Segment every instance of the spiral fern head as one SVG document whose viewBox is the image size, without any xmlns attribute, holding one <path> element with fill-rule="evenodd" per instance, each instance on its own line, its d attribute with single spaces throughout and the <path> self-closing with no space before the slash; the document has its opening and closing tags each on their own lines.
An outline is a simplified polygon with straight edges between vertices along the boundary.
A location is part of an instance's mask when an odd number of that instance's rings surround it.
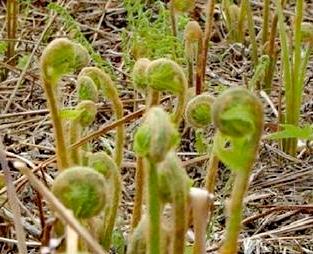
<svg viewBox="0 0 313 254">
<path fill-rule="evenodd" d="M 115 93 L 115 87 L 111 78 L 108 74 L 104 72 L 100 69 L 96 67 L 86 67 L 82 69 L 79 75 L 79 79 L 81 77 L 86 76 L 92 79 L 98 89 L 102 89 L 105 95 L 106 96 L 110 98 L 116 95 L 114 94 L 113 96 L 112 93 Z M 114 92 L 112 88 L 112 87 L 114 87 Z"/>
<path fill-rule="evenodd" d="M 185 28 L 184 37 L 185 41 L 187 41 L 191 43 L 196 43 L 202 38 L 203 34 L 202 30 L 198 22 L 196 21 L 189 21 L 186 26 Z"/>
<path fill-rule="evenodd" d="M 133 83 L 135 88 L 142 91 L 146 90 L 146 89 L 148 85 L 146 71 L 148 67 L 151 62 L 149 59 L 145 58 L 141 58 L 137 60 L 133 68 L 132 77 Z"/>
<path fill-rule="evenodd" d="M 252 134 L 261 129 L 263 125 L 263 111 L 262 106 L 258 99 L 252 94 L 248 90 L 241 88 L 233 88 L 228 90 L 218 97 L 213 104 L 212 112 L 213 118 L 214 123 L 221 133 L 233 137 L 242 137 L 247 135 Z"/>
<path fill-rule="evenodd" d="M 91 154 L 88 158 L 89 158 L 89 162 L 88 165 L 106 177 L 107 176 L 111 173 L 113 168 L 117 168 L 117 167 L 114 161 L 109 155 L 104 152 L 99 152 Z"/>
<path fill-rule="evenodd" d="M 171 3 L 172 4 L 174 9 L 179 12 L 188 12 L 193 10 L 195 6 L 195 0 L 172 0 Z"/>
<path fill-rule="evenodd" d="M 212 107 L 214 100 L 214 98 L 210 95 L 206 93 L 205 93 L 195 97 L 188 102 L 185 112 L 185 118 L 188 123 L 192 126 L 196 128 L 204 128 L 208 126 L 208 125 L 212 123 Z"/>
<path fill-rule="evenodd" d="M 82 127 L 86 127 L 92 124 L 92 123 L 95 119 L 97 113 L 97 109 L 96 104 L 92 101 L 88 101 L 87 100 L 80 102 L 77 106 L 77 110 L 81 112 L 78 120 L 80 124 Z"/>
<path fill-rule="evenodd" d="M 181 162 L 174 151 L 170 151 L 165 158 L 161 163 L 158 168 L 158 180 L 160 196 L 161 200 L 165 203 L 170 203 L 175 202 L 173 192 L 177 192 L 179 188 L 180 191 L 183 187 L 182 191 L 187 193 L 189 188 L 189 179 L 186 173 L 181 164 Z M 179 184 L 175 184 L 175 186 L 172 184 L 179 182 Z"/>
<path fill-rule="evenodd" d="M 176 146 L 179 140 L 178 132 L 175 127 L 171 120 L 169 115 L 162 108 L 158 107 L 152 107 L 147 113 L 143 124 L 140 126 L 135 135 L 134 144 L 134 148 L 138 155 L 145 157 L 155 162 L 159 162 L 164 159 L 169 150 Z"/>
<path fill-rule="evenodd" d="M 301 28 L 302 40 L 303 42 L 310 43 L 312 46 L 313 42 L 313 24 L 308 22 L 302 22 L 301 24 Z"/>
<path fill-rule="evenodd" d="M 78 98 L 81 100 L 90 100 L 96 102 L 97 102 L 98 98 L 98 90 L 96 85 L 90 77 L 86 76 L 80 76 L 78 79 L 77 83 L 78 87 L 77 90 Z"/>
<path fill-rule="evenodd" d="M 52 187 L 52 191 L 57 198 L 68 208 L 73 211 L 74 215 L 79 218 L 90 218 L 98 214 L 104 208 L 106 199 L 106 182 L 103 176 L 92 168 L 79 166 L 70 168 L 60 173 L 55 180 Z"/>
<path fill-rule="evenodd" d="M 75 70 L 79 69 L 87 64 L 89 60 L 89 56 L 87 50 L 80 45 L 69 40 L 65 38 L 60 38 L 52 41 L 45 49 L 41 57 L 41 64 L 42 72 L 44 79 L 50 80 L 55 82 L 63 75 L 70 73 Z"/>
<path fill-rule="evenodd" d="M 186 92 L 187 88 L 187 81 L 183 69 L 175 62 L 168 59 L 163 58 L 152 61 L 148 67 L 146 73 L 149 86 L 154 89 L 160 91 L 167 91 L 171 92 L 175 94 L 181 94 Z"/>
</svg>

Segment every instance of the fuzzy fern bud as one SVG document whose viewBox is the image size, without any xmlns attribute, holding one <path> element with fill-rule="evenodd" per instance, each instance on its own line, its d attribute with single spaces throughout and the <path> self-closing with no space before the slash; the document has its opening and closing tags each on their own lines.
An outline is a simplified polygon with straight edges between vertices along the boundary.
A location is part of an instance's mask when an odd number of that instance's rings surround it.
<svg viewBox="0 0 313 254">
<path fill-rule="evenodd" d="M 148 67 L 151 62 L 149 59 L 145 58 L 141 58 L 137 60 L 133 68 L 132 77 L 133 82 L 134 86 L 137 90 L 146 90 L 146 89 L 148 85 L 146 71 Z"/>
<path fill-rule="evenodd" d="M 262 117 L 260 117 L 260 112 L 262 112 L 262 107 L 257 98 L 245 89 L 241 88 L 233 88 L 235 89 L 230 89 L 224 93 L 216 99 L 213 105 L 213 119 L 214 123 L 221 133 L 229 136 L 236 137 L 241 137 L 250 134 L 254 132 L 261 126 Z"/>
<path fill-rule="evenodd" d="M 196 21 L 189 21 L 186 26 L 185 28 L 184 37 L 185 41 L 187 41 L 191 43 L 196 43 L 202 38 L 203 34 L 202 30 L 198 22 Z"/>
<path fill-rule="evenodd" d="M 188 12 L 193 10 L 195 6 L 195 0 L 171 0 L 171 4 L 172 4 L 174 9 L 178 12 Z"/>
<path fill-rule="evenodd" d="M 59 38 L 54 40 L 47 46 L 43 52 L 41 59 L 41 65 L 44 78 L 53 82 L 56 82 L 61 76 L 71 72 L 84 66 L 88 63 L 89 59 L 88 53 L 86 49 L 84 49 L 81 45 L 74 43 L 67 39 L 63 38 Z"/>
<path fill-rule="evenodd" d="M 78 79 L 77 83 L 78 87 L 77 89 L 78 97 L 81 100 L 90 100 L 96 102 L 97 102 L 98 98 L 98 89 L 96 85 L 92 79 L 90 77 L 86 76 L 80 76 Z"/>
<path fill-rule="evenodd" d="M 192 126 L 196 128 L 204 128 L 208 126 L 212 122 L 212 118 L 211 114 L 213 102 L 214 102 L 214 98 L 210 95 L 206 93 L 205 93 L 195 97 L 189 101 L 186 107 L 185 114 L 185 118 L 188 123 Z"/>
<path fill-rule="evenodd" d="M 52 187 L 52 191 L 59 200 L 68 208 L 73 211 L 74 215 L 79 218 L 90 218 L 98 214 L 103 208 L 105 204 L 106 200 L 106 181 L 102 175 L 91 168 L 87 167 L 72 167 L 60 173 L 55 180 Z"/>
<path fill-rule="evenodd" d="M 168 59 L 163 58 L 152 61 L 148 67 L 146 73 L 149 86 L 154 89 L 160 91 L 168 91 L 177 94 L 185 93 L 187 89 L 187 81 L 184 73 L 182 68 L 175 62 Z"/>
<path fill-rule="evenodd" d="M 176 146 L 179 139 L 177 130 L 174 125 L 171 121 L 169 115 L 162 109 L 158 107 L 153 107 L 148 111 L 144 121 L 141 127 L 140 126 L 135 135 L 134 146 L 135 151 L 141 156 L 146 157 L 150 160 L 155 162 L 159 162 L 163 160 L 170 149 Z"/>
<path fill-rule="evenodd" d="M 87 127 L 92 124 L 92 123 L 95 119 L 97 113 L 97 109 L 96 104 L 92 101 L 88 101 L 87 100 L 80 102 L 77 106 L 77 110 L 81 112 L 80 113 L 78 121 L 82 127 Z"/>
</svg>

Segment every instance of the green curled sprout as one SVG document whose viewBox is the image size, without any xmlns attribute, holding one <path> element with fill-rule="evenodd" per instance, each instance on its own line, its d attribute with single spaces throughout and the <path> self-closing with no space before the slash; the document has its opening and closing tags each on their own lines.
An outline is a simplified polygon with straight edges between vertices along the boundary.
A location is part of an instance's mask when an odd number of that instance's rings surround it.
<svg viewBox="0 0 313 254">
<path fill-rule="evenodd" d="M 212 107 L 214 101 L 214 97 L 206 93 L 205 93 L 195 97 L 189 101 L 186 107 L 185 114 L 185 118 L 188 123 L 189 124 L 193 127 L 198 128 L 204 128 L 208 126 L 208 125 L 212 123 L 212 119 L 211 115 Z"/>
<path fill-rule="evenodd" d="M 90 100 L 96 102 L 98 101 L 98 89 L 96 85 L 90 77 L 86 76 L 80 76 L 78 79 L 77 83 L 78 87 L 77 89 L 78 97 L 81 100 Z"/>
<path fill-rule="evenodd" d="M 90 218 L 100 213 L 105 205 L 106 201 L 106 182 L 104 177 L 99 173 L 91 168 L 78 166 L 76 167 L 69 168 L 59 174 L 56 178 L 54 182 L 52 187 L 52 191 L 57 198 L 68 208 L 73 211 L 74 215 L 78 218 L 87 219 L 85 218 Z"/>
<path fill-rule="evenodd" d="M 114 83 L 109 75 L 100 69 L 96 67 L 84 67 L 81 71 L 78 78 L 86 76 L 92 79 L 98 89 L 102 91 L 105 98 L 109 99 L 112 103 L 112 108 L 114 112 L 115 116 L 117 120 L 121 119 L 123 116 L 123 105 L 119 97 L 118 91 Z M 118 167 L 122 166 L 121 165 L 123 154 L 124 132 L 124 125 L 120 124 L 117 128 L 117 133 L 115 150 L 114 159 Z"/>
<path fill-rule="evenodd" d="M 185 29 L 184 33 L 184 37 L 185 41 L 187 41 L 191 43 L 198 43 L 198 41 L 202 38 L 203 34 L 202 30 L 198 22 L 196 21 L 189 21 L 186 26 Z"/>
<path fill-rule="evenodd" d="M 43 74 L 45 79 L 50 80 L 56 82 L 61 76 L 72 72 L 77 69 L 79 69 L 87 64 L 89 60 L 88 51 L 80 45 L 69 40 L 65 38 L 54 39 L 51 43 L 50 42 L 43 52 L 41 59 L 41 63 Z"/>
<path fill-rule="evenodd" d="M 97 108 L 96 104 L 92 101 L 88 100 L 86 100 L 79 103 L 76 108 L 80 113 L 77 120 L 82 127 L 87 127 L 91 125 L 95 119 L 96 117 L 97 112 Z"/>
<path fill-rule="evenodd" d="M 177 94 L 184 93 L 187 88 L 187 83 L 184 72 L 180 66 L 175 62 L 168 59 L 163 58 L 152 61 L 148 67 L 146 73 L 149 86 L 154 89 L 160 91 L 168 91 Z"/>
<path fill-rule="evenodd" d="M 170 149 L 174 148 L 178 142 L 179 138 L 178 133 L 174 125 L 171 121 L 169 116 L 162 108 L 158 107 L 152 107 L 147 113 L 142 126 L 140 126 L 135 135 L 134 146 L 135 151 L 141 156 L 148 158 L 155 162 L 159 162 L 163 160 Z"/>
<path fill-rule="evenodd" d="M 151 62 L 149 59 L 145 58 L 141 58 L 137 60 L 133 68 L 132 77 L 134 87 L 138 90 L 142 91 L 146 90 L 146 89 L 148 85 L 146 73 L 146 71 L 148 67 Z"/>
<path fill-rule="evenodd" d="M 242 88 L 233 88 L 235 89 L 230 89 L 220 96 L 219 99 L 214 101 L 212 114 L 214 123 L 221 133 L 229 136 L 236 137 L 241 137 L 249 134 L 255 132 L 256 128 L 260 128 L 258 122 L 259 122 L 258 117 L 260 109 L 260 105 L 258 103 L 256 104 L 257 99 L 253 96 L 246 90 Z"/>
</svg>

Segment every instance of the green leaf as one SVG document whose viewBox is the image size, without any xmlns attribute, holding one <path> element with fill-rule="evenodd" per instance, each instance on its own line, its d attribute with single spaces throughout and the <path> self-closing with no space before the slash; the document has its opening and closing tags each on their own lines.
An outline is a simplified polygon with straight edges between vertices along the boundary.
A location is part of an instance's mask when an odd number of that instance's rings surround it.
<svg viewBox="0 0 313 254">
<path fill-rule="evenodd" d="M 0 42 L 0 55 L 4 55 L 7 49 L 7 43 L 5 42 Z"/>
<path fill-rule="evenodd" d="M 242 137 L 232 137 L 225 135 L 218 131 L 215 138 L 214 143 L 214 152 L 223 163 L 231 169 L 235 171 L 246 170 L 250 164 L 254 154 L 251 150 L 252 149 L 251 144 L 250 135 Z"/>
<path fill-rule="evenodd" d="M 289 124 L 281 124 L 283 125 L 279 125 L 284 129 L 281 131 L 279 131 L 265 136 L 265 139 L 279 139 L 292 138 L 309 139 L 313 139 L 313 125 L 309 126 L 309 125 L 302 127 L 297 126 Z"/>
<path fill-rule="evenodd" d="M 199 153 L 206 153 L 208 150 L 208 146 L 205 141 L 205 138 L 203 134 L 202 130 L 196 130 L 195 145 L 196 151 Z"/>
<path fill-rule="evenodd" d="M 18 58 L 18 62 L 17 67 L 21 68 L 19 69 L 24 69 L 24 68 L 26 65 L 30 57 L 30 56 L 31 55 L 27 54 L 25 55 L 24 55 Z"/>
</svg>

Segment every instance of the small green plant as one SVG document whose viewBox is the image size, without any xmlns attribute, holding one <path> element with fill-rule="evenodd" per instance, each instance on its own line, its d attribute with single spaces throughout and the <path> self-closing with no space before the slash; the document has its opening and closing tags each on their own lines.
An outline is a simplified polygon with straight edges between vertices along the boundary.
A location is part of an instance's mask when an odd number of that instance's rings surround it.
<svg viewBox="0 0 313 254">
<path fill-rule="evenodd" d="M 164 204 L 168 203 L 172 204 L 172 224 L 173 224 L 170 232 L 171 244 L 170 243 L 171 248 L 170 253 L 175 254 L 179 254 L 184 253 L 185 246 L 182 240 L 185 236 L 187 228 L 188 212 L 188 207 L 187 203 L 188 199 L 189 183 L 189 179 L 186 173 L 182 167 L 180 161 L 173 150 L 167 154 L 167 155 L 163 162 L 158 166 L 158 179 L 160 196 L 161 200 Z"/>
<path fill-rule="evenodd" d="M 73 39 L 82 45 L 87 49 L 89 53 L 91 58 L 98 67 L 105 70 L 107 72 L 112 75 L 113 73 L 113 67 L 111 63 L 111 62 L 104 60 L 100 54 L 93 49 L 93 47 L 88 40 L 80 30 L 80 26 L 79 25 L 67 10 L 59 4 L 57 3 L 52 2 L 48 4 L 48 9 L 56 12 L 63 20 L 65 26 L 69 33 L 73 35 Z"/>
<path fill-rule="evenodd" d="M 51 115 L 56 142 L 56 150 L 58 166 L 59 171 L 69 167 L 69 162 L 65 144 L 64 132 L 61 120 L 58 99 L 57 90 L 58 82 L 62 76 L 82 67 L 88 63 L 89 59 L 87 51 L 83 47 L 64 38 L 53 40 L 45 49 L 41 57 L 41 74 L 44 88 L 48 102 L 49 110 Z"/>
<path fill-rule="evenodd" d="M 93 169 L 88 167 L 83 167 L 80 166 L 76 167 L 69 168 L 59 174 L 55 180 L 52 187 L 52 191 L 57 198 L 69 209 L 70 209 L 77 218 L 85 219 L 90 218 L 99 214 L 103 209 L 106 203 L 107 196 L 106 191 L 106 181 L 104 177 Z"/>
<path fill-rule="evenodd" d="M 161 214 L 161 206 L 159 194 L 158 173 L 157 167 L 159 163 L 165 159 L 168 152 L 176 146 L 178 141 L 178 133 L 168 114 L 160 108 L 156 107 L 152 107 L 147 113 L 143 125 L 136 131 L 134 142 L 134 149 L 137 154 L 145 158 L 147 166 L 145 169 L 146 171 L 146 178 L 147 200 L 148 208 L 147 212 L 148 220 L 147 252 L 151 254 L 157 254 L 161 253 Z"/>
<path fill-rule="evenodd" d="M 222 162 L 235 172 L 235 178 L 230 202 L 227 206 L 227 210 L 228 218 L 226 224 L 226 229 L 224 241 L 219 253 L 224 254 L 237 252 L 237 239 L 240 232 L 243 200 L 249 181 L 252 166 L 256 157 L 263 128 L 263 112 L 262 105 L 258 99 L 246 90 L 241 88 L 234 88 L 227 91 L 218 97 L 215 101 L 212 108 L 212 116 L 213 122 L 218 130 L 214 142 L 214 152 Z M 241 151 L 245 151 L 244 155 Z"/>
<path fill-rule="evenodd" d="M 122 191 L 122 183 L 118 167 L 112 159 L 106 153 L 102 152 L 92 154 L 88 157 L 89 161 L 88 165 L 94 169 L 102 174 L 107 179 L 108 187 L 111 193 L 108 198 L 108 204 L 105 208 L 105 213 L 104 222 L 99 234 L 100 234 L 100 242 L 104 249 L 108 251 L 110 249 L 113 232 L 114 226 L 121 197 Z"/>
<path fill-rule="evenodd" d="M 168 91 L 177 95 L 178 97 L 178 101 L 175 112 L 173 115 L 173 123 L 178 124 L 182 118 L 184 111 L 186 102 L 187 88 L 187 80 L 184 73 L 182 68 L 175 62 L 171 60 L 167 59 L 161 59 L 163 58 L 152 61 L 148 67 L 146 71 L 147 78 L 147 82 L 152 89 L 162 92 Z"/>
<path fill-rule="evenodd" d="M 178 38 L 173 36 L 169 22 L 170 17 L 170 13 L 163 1 L 157 0 L 152 3 L 148 4 L 141 0 L 125 0 L 124 5 L 127 15 L 128 27 L 122 34 L 122 40 L 123 52 L 131 52 L 123 55 L 126 66 L 131 69 L 135 61 L 141 58 L 157 59 L 163 57 L 169 57 L 181 63 L 184 61 L 184 50 L 183 46 Z M 188 20 L 185 15 L 179 15 L 178 20 L 178 25 L 180 30 L 184 28 Z"/>
<path fill-rule="evenodd" d="M 110 77 L 110 76 L 98 68 L 96 67 L 86 67 L 82 69 L 79 75 L 79 80 L 84 77 L 89 77 L 93 81 L 97 88 L 97 89 L 102 91 L 105 98 L 111 100 L 113 109 L 117 120 L 123 118 L 123 105 L 119 97 L 117 89 Z M 123 155 L 124 133 L 124 125 L 119 125 L 117 128 L 117 133 L 116 144 L 115 148 L 114 159 L 118 167 L 120 168 L 122 161 Z"/>
<path fill-rule="evenodd" d="M 195 238 L 193 250 L 193 254 L 206 254 L 206 234 L 209 212 L 210 206 L 212 202 L 212 196 L 205 190 L 197 188 L 191 188 L 189 192 L 189 196 L 191 212 L 192 216 L 194 230 L 195 234 Z"/>
<path fill-rule="evenodd" d="M 97 112 L 97 108 L 96 104 L 92 101 L 88 100 L 84 100 L 77 105 L 75 109 L 71 110 L 66 109 L 61 111 L 61 115 L 63 119 L 70 119 L 68 128 L 69 136 L 69 144 L 74 144 L 82 137 L 82 133 L 90 126 L 95 119 Z M 70 150 L 70 157 L 72 165 L 83 165 L 84 159 L 84 155 L 80 148 L 74 148 Z M 86 152 L 88 151 L 83 151 Z"/>
<path fill-rule="evenodd" d="M 194 59 L 196 58 L 197 60 L 196 77 L 195 94 L 199 94 L 201 93 L 202 83 L 201 70 L 202 72 L 202 63 L 201 59 L 203 52 L 203 33 L 201 28 L 198 22 L 194 21 L 190 21 L 186 26 L 184 35 L 185 45 L 185 52 L 187 60 L 188 76 L 188 83 L 189 87 L 194 87 L 194 70 L 193 72 L 194 66 Z M 197 48 L 197 52 L 195 55 L 195 48 Z"/>
<path fill-rule="evenodd" d="M 285 89 L 286 107 L 286 111 L 284 116 L 281 120 L 281 124 L 290 124 L 295 126 L 299 126 L 300 113 L 304 84 L 305 75 L 312 48 L 311 46 L 306 46 L 304 52 L 302 51 L 303 39 L 307 40 L 307 35 L 303 31 L 304 26 L 302 26 L 303 12 L 303 8 L 304 0 L 298 0 L 296 6 L 296 12 L 293 33 L 292 48 L 288 43 L 288 37 L 282 9 L 282 5 L 280 1 L 276 1 L 279 28 L 281 44 L 282 71 L 283 75 L 283 81 Z M 297 151 L 297 141 L 296 137 L 291 139 L 287 139 L 283 147 L 285 152 L 289 153 L 291 155 L 295 156 Z"/>
</svg>

